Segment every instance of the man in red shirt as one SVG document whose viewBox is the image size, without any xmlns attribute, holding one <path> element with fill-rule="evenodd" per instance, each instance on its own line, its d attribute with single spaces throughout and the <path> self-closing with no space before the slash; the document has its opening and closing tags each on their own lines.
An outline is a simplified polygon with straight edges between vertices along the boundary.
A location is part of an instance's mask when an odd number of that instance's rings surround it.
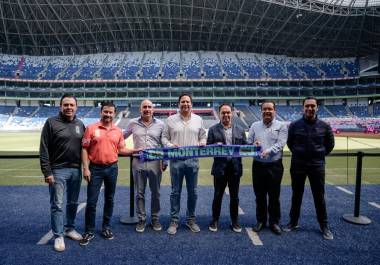
<svg viewBox="0 0 380 265">
<path fill-rule="evenodd" d="M 82 153 L 83 175 L 88 183 L 87 194 L 87 202 L 85 214 L 85 233 L 80 241 L 80 245 L 87 245 L 90 240 L 94 238 L 96 209 L 99 194 L 103 181 L 104 183 L 104 208 L 103 215 L 102 234 L 104 238 L 109 240 L 114 238 L 113 234 L 110 228 L 110 223 L 113 211 L 114 197 L 116 186 L 118 171 L 118 167 L 117 163 L 119 154 L 126 155 L 131 155 L 139 150 L 127 149 L 126 147 L 121 129 L 114 125 L 113 121 L 116 111 L 115 105 L 111 102 L 103 102 L 101 109 L 101 117 L 100 121 L 88 126 L 82 140 Z"/>
</svg>

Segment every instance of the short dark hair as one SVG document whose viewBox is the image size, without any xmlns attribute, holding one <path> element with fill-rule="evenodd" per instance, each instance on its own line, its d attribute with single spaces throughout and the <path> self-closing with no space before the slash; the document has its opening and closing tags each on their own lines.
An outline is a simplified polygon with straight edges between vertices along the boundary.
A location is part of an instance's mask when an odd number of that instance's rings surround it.
<svg viewBox="0 0 380 265">
<path fill-rule="evenodd" d="M 190 93 L 184 92 L 185 93 L 181 93 L 178 99 L 178 103 L 180 103 L 182 97 L 187 96 L 190 98 L 191 104 L 193 102 L 192 97 Z"/>
<path fill-rule="evenodd" d="M 104 107 L 113 107 L 116 113 L 116 107 L 113 102 L 109 101 L 104 101 L 102 102 L 101 103 L 101 111 L 102 111 Z"/>
<path fill-rule="evenodd" d="M 63 94 L 60 100 L 60 106 L 62 106 L 63 99 L 68 98 L 72 98 L 76 101 L 75 102 L 77 106 L 77 101 L 76 97 L 72 94 L 68 93 L 64 93 L 66 94 Z"/>
<path fill-rule="evenodd" d="M 308 100 L 315 100 L 318 106 L 318 101 L 316 97 L 312 96 L 307 96 L 309 97 L 305 97 L 302 102 L 302 106 L 304 106 L 305 101 Z"/>
<path fill-rule="evenodd" d="M 268 103 L 272 103 L 273 105 L 273 107 L 276 111 L 276 103 L 272 100 L 265 100 L 261 102 L 261 106 L 260 107 L 262 111 L 262 108 L 263 104 Z"/>
<path fill-rule="evenodd" d="M 219 113 L 221 109 L 223 106 L 229 106 L 231 109 L 232 111 L 232 106 L 228 103 L 221 103 L 219 106 Z"/>
</svg>

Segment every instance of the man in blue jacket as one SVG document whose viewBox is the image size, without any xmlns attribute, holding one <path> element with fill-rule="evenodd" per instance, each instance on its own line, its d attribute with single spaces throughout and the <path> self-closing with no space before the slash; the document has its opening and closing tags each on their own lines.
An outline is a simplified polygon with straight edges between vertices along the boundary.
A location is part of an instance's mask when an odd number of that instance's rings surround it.
<svg viewBox="0 0 380 265">
<path fill-rule="evenodd" d="M 211 173 L 214 177 L 214 195 L 212 207 L 212 216 L 213 218 L 209 226 L 209 230 L 215 232 L 218 230 L 218 221 L 220 216 L 222 199 L 226 187 L 228 184 L 230 197 L 230 207 L 231 227 L 234 232 L 241 232 L 242 229 L 238 221 L 238 212 L 239 198 L 238 198 L 240 179 L 242 175 L 242 163 L 240 157 L 215 157 Z M 223 103 L 219 107 L 220 122 L 209 129 L 207 141 L 207 145 L 213 144 L 242 145 L 246 144 L 246 136 L 244 130 L 233 122 L 232 115 L 232 109 L 229 104 Z"/>
<path fill-rule="evenodd" d="M 309 178 L 318 220 L 323 237 L 328 240 L 333 240 L 333 235 L 328 226 L 326 206 L 324 197 L 325 191 L 325 156 L 329 154 L 334 148 L 334 136 L 330 125 L 317 118 L 317 99 L 313 97 L 308 97 L 303 100 L 303 117 L 295 122 L 291 123 L 289 128 L 287 144 L 292 154 L 290 173 L 291 173 L 292 189 L 293 193 L 292 198 L 292 204 L 290 212 L 290 222 L 283 230 L 288 232 L 298 228 L 298 223 L 304 188 L 306 177 Z"/>
</svg>

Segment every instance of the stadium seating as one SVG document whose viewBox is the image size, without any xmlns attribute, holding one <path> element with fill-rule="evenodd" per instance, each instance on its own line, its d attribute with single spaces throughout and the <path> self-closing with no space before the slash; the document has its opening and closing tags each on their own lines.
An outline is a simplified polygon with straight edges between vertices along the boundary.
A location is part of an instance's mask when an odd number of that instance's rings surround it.
<svg viewBox="0 0 380 265">
<path fill-rule="evenodd" d="M 117 53 L 113 54 L 108 54 L 108 55 L 103 64 L 99 75 L 101 79 L 107 80 L 111 80 L 115 79 L 116 74 L 122 65 L 124 60 L 125 54 L 122 54 Z"/>
<path fill-rule="evenodd" d="M 71 80 L 76 78 L 78 74 L 76 74 L 81 68 L 84 63 L 88 60 L 88 56 L 73 56 L 72 60 L 71 60 L 69 65 L 60 75 L 58 79 L 61 80 Z"/>
<path fill-rule="evenodd" d="M 369 115 L 368 111 L 368 107 L 366 106 L 350 106 L 349 108 L 353 115 L 357 117 L 368 117 Z"/>
<path fill-rule="evenodd" d="M 88 106 L 79 106 L 76 113 L 76 116 L 81 119 L 87 116 L 94 107 Z"/>
<path fill-rule="evenodd" d="M 136 53 L 129 53 L 125 56 L 123 64 L 118 74 L 119 78 L 118 79 L 134 80 L 137 79 L 137 76 L 139 72 L 144 53 L 138 52 L 134 52 Z"/>
<path fill-rule="evenodd" d="M 340 61 L 331 59 L 332 60 L 320 60 L 319 58 L 318 63 L 320 68 L 324 73 L 324 77 L 327 78 L 338 78 L 344 76 L 344 73 L 341 62 Z"/>
<path fill-rule="evenodd" d="M 185 52 L 183 53 L 182 54 L 182 65 L 184 74 L 187 79 L 199 79 L 201 78 L 200 74 L 201 72 L 199 55 L 195 52 Z"/>
<path fill-rule="evenodd" d="M 39 107 L 33 106 L 21 106 L 23 107 L 18 107 L 17 106 L 15 115 L 19 117 L 28 117 L 32 115 L 37 109 Z"/>
<path fill-rule="evenodd" d="M 98 79 L 111 80 L 116 79 L 127 80 L 146 79 L 144 80 L 171 79 L 240 79 L 244 78 L 269 80 L 288 79 L 292 80 L 307 79 L 331 79 L 351 77 L 356 77 L 360 74 L 358 60 L 354 58 L 344 58 L 336 59 L 320 58 L 316 59 L 306 58 L 297 58 L 278 55 L 224 52 L 201 51 L 199 52 L 139 52 L 62 56 L 24 56 L 0 55 L 0 78 L 11 78 L 57 80 L 89 80 Z"/>
<path fill-rule="evenodd" d="M 32 117 L 39 118 L 44 118 L 54 116 L 58 114 L 59 112 L 59 107 L 42 106 L 38 109 L 37 113 L 36 111 Z"/>
<path fill-rule="evenodd" d="M 325 106 L 334 116 L 339 117 L 349 117 L 350 115 L 347 111 L 345 107 L 346 106 L 340 105 L 327 105 Z"/>
<path fill-rule="evenodd" d="M 200 52 L 204 75 L 206 78 L 213 79 L 221 79 L 223 75 L 220 67 L 218 58 L 216 53 L 214 52 L 202 52 L 201 54 Z"/>
<path fill-rule="evenodd" d="M 168 52 L 164 54 L 164 57 L 162 67 L 162 78 L 165 79 L 176 79 L 179 77 L 180 69 L 180 53 L 178 52 Z"/>
<path fill-rule="evenodd" d="M 57 57 L 52 57 L 46 69 L 44 69 L 46 70 L 41 72 L 42 78 L 44 80 L 53 80 L 57 79 L 58 74 L 60 73 L 69 65 L 72 58 L 73 57 L 63 56 L 55 56 Z"/>
<path fill-rule="evenodd" d="M 15 107 L 13 106 L 0 106 L 0 114 L 5 116 L 9 116 L 10 115 L 15 111 Z"/>
<path fill-rule="evenodd" d="M 19 60 L 20 60 L 18 56 L 8 55 L 1 55 L 0 58 L 0 77 L 7 78 L 15 78 L 16 71 L 18 70 Z"/>
<path fill-rule="evenodd" d="M 379 103 L 375 103 L 373 107 L 373 115 L 376 117 L 380 117 L 380 103 L 378 102 Z"/>
<path fill-rule="evenodd" d="M 254 122 L 258 120 L 254 114 L 252 112 L 250 108 L 246 105 L 235 104 L 235 108 L 244 114 L 244 119 L 249 126 Z"/>
<path fill-rule="evenodd" d="M 88 56 L 88 60 L 85 59 L 82 67 L 79 72 L 74 78 L 74 79 L 79 80 L 91 80 L 95 78 L 95 73 L 99 71 L 107 55 L 105 54 L 95 54 L 97 55 Z"/>
<path fill-rule="evenodd" d="M 50 58 L 51 57 L 43 56 L 39 57 L 35 56 L 25 56 L 24 59 L 19 60 L 22 62 L 22 67 L 20 64 L 19 69 L 20 67 L 23 69 L 20 73 L 20 77 L 23 79 L 39 79 L 39 74 L 45 69 L 49 62 Z"/>
<path fill-rule="evenodd" d="M 141 70 L 142 75 L 141 76 L 142 79 L 152 79 L 150 80 L 158 79 L 159 69 L 160 71 L 160 61 L 162 56 L 162 52 L 152 52 L 150 53 L 145 53 L 145 54 Z"/>
<path fill-rule="evenodd" d="M 238 57 L 245 72 L 248 77 L 254 79 L 261 79 L 265 76 L 261 67 L 259 63 L 253 54 L 243 53 L 237 54 L 237 58 Z"/>
<path fill-rule="evenodd" d="M 242 67 L 241 69 L 240 64 L 235 54 L 236 53 L 226 52 L 224 53 L 219 53 L 220 59 L 222 64 L 222 68 L 224 69 L 226 76 L 230 79 L 234 79 L 238 78 L 240 79 L 244 78 L 244 76 L 242 72 Z"/>
<path fill-rule="evenodd" d="M 262 66 L 265 70 L 268 76 L 266 77 L 273 79 L 286 79 L 288 78 L 281 64 L 277 61 L 275 56 L 271 56 L 263 54 L 258 54 L 256 55 Z"/>
<path fill-rule="evenodd" d="M 293 121 L 298 119 L 302 117 L 302 106 L 300 105 L 290 106 L 278 105 L 277 107 L 276 105 L 277 112 L 277 116 L 278 116 L 284 119 L 282 120 L 289 121 Z"/>
<path fill-rule="evenodd" d="M 318 108 L 318 117 L 321 118 L 329 118 L 333 117 L 329 111 L 328 111 L 324 105 L 320 105 Z"/>
</svg>

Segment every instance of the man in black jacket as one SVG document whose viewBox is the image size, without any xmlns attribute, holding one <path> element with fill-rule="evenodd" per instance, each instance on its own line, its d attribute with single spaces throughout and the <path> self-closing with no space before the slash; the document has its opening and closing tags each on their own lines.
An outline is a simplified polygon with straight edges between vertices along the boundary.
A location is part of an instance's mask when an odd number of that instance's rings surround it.
<svg viewBox="0 0 380 265">
<path fill-rule="evenodd" d="M 317 118 L 317 99 L 313 97 L 308 97 L 303 100 L 303 110 L 304 114 L 302 118 L 290 124 L 288 135 L 287 145 L 292 153 L 291 165 L 290 169 L 293 195 L 292 196 L 292 204 L 290 212 L 290 222 L 283 230 L 288 232 L 298 228 L 298 223 L 304 188 L 306 177 L 308 177 L 314 200 L 315 207 L 320 228 L 324 238 L 329 240 L 333 239 L 333 235 L 328 227 L 327 213 L 324 195 L 325 191 L 324 187 L 325 183 L 325 156 L 329 154 L 334 148 L 334 137 L 331 126 Z"/>
<path fill-rule="evenodd" d="M 54 248 L 57 251 L 65 251 L 65 246 L 63 236 L 66 236 L 74 240 L 79 240 L 83 238 L 79 233 L 75 231 L 75 220 L 82 177 L 81 172 L 81 141 L 85 128 L 82 122 L 76 118 L 75 114 L 77 110 L 77 102 L 75 97 L 66 93 L 60 100 L 60 110 L 59 115 L 49 118 L 45 123 L 41 134 L 40 149 L 40 166 L 46 182 L 49 186 L 51 210 L 51 221 L 52 231 L 55 237 Z M 66 220 L 65 226 L 63 224 L 63 200 L 66 189 L 67 191 Z"/>
<path fill-rule="evenodd" d="M 238 212 L 239 198 L 238 198 L 240 179 L 242 175 L 242 163 L 240 157 L 215 157 L 211 173 L 214 177 L 214 195 L 212 207 L 212 216 L 213 218 L 209 226 L 209 230 L 215 232 L 218 230 L 218 222 L 220 215 L 222 199 L 226 187 L 228 184 L 230 197 L 230 207 L 231 227 L 234 232 L 241 232 L 242 229 L 238 221 Z M 246 144 L 246 136 L 244 130 L 233 122 L 231 105 L 223 103 L 219 107 L 220 122 L 209 129 L 207 141 L 207 145 L 216 144 L 242 145 Z"/>
</svg>

